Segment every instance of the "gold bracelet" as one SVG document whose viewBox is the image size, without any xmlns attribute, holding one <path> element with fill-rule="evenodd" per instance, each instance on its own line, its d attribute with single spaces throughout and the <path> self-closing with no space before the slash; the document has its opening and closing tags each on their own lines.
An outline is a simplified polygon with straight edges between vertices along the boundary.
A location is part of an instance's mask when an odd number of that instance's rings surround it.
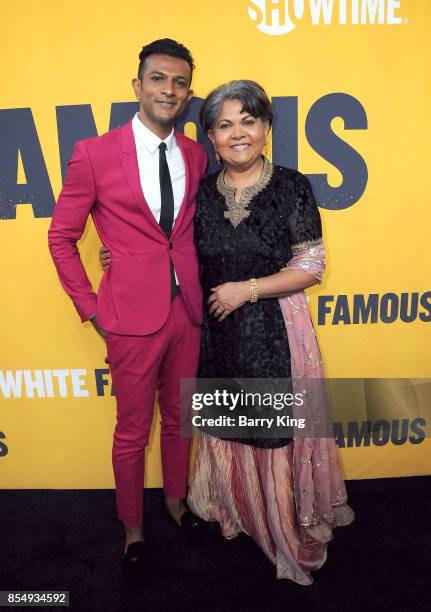
<svg viewBox="0 0 431 612">
<path fill-rule="evenodd" d="M 250 303 L 254 303 L 258 301 L 258 298 L 259 294 L 257 282 L 255 278 L 251 278 L 250 280 L 249 278 L 251 292 L 251 296 Z"/>
</svg>

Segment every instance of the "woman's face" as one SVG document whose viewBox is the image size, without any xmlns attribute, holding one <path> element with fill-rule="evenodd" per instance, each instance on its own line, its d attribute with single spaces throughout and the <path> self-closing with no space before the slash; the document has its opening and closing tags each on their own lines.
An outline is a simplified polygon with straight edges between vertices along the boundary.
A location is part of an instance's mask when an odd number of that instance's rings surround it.
<svg viewBox="0 0 431 612">
<path fill-rule="evenodd" d="M 262 154 L 269 128 L 268 124 L 246 112 L 241 112 L 242 104 L 238 99 L 224 101 L 213 129 L 209 131 L 208 136 L 223 160 L 228 165 L 245 168 L 252 167 Z"/>
</svg>

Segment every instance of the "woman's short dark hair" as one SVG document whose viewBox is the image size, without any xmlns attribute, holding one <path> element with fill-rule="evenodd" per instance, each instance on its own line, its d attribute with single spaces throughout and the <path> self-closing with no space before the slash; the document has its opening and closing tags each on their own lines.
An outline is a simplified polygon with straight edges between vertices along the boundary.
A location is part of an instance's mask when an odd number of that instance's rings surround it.
<svg viewBox="0 0 431 612">
<path fill-rule="evenodd" d="M 151 54 L 162 54 L 183 59 L 188 62 L 192 74 L 195 67 L 193 58 L 189 50 L 182 44 L 172 39 L 167 38 L 156 40 L 143 47 L 139 55 L 138 78 L 142 81 L 143 72 L 145 67 L 145 61 Z"/>
<path fill-rule="evenodd" d="M 260 119 L 271 127 L 273 119 L 272 105 L 264 89 L 257 82 L 250 80 L 233 80 L 216 88 L 208 95 L 201 108 L 200 115 L 200 122 L 205 133 L 212 129 L 221 110 L 223 103 L 227 100 L 239 100 L 242 104 L 242 108 L 241 112 L 247 112 L 252 116 Z"/>
</svg>

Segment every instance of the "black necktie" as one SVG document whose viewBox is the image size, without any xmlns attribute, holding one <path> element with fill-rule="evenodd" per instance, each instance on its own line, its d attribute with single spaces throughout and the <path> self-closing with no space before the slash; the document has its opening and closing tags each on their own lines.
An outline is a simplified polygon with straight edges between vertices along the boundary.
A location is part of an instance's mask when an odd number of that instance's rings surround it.
<svg viewBox="0 0 431 612">
<path fill-rule="evenodd" d="M 168 166 L 166 158 L 166 150 L 167 146 L 165 142 L 161 142 L 159 146 L 159 174 L 161 198 L 161 208 L 159 224 L 169 239 L 171 235 L 174 218 L 174 200 L 171 180 Z M 177 287 L 173 263 L 171 259 L 170 264 L 171 290 L 171 301 L 173 300 L 177 292 Z M 172 248 L 170 244 L 168 248 Z"/>
</svg>

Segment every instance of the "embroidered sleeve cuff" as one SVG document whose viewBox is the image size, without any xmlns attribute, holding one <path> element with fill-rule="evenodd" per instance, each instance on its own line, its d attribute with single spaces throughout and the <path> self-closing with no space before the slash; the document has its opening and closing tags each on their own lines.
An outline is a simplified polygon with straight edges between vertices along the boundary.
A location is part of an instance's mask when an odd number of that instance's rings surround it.
<svg viewBox="0 0 431 612">
<path fill-rule="evenodd" d="M 323 246 L 322 238 L 318 238 L 316 239 L 310 240 L 295 244 L 291 246 L 292 255 L 297 255 L 313 247 L 322 246 Z"/>
</svg>

